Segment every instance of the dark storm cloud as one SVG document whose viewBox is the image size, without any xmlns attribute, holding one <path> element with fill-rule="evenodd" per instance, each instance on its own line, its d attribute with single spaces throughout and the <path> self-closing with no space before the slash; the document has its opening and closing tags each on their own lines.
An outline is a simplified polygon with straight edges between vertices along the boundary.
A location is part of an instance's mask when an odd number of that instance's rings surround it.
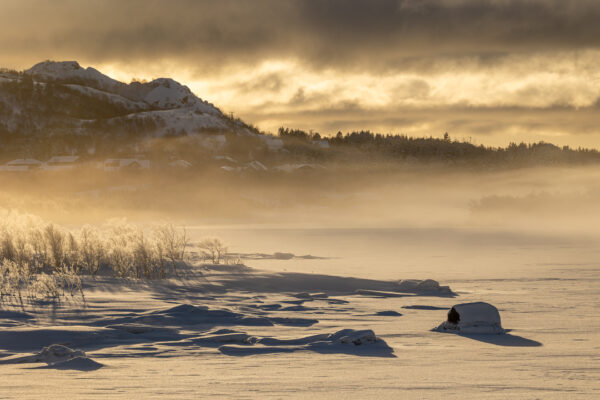
<svg viewBox="0 0 600 400">
<path fill-rule="evenodd" d="M 45 57 L 54 58 L 67 55 L 95 62 L 141 62 L 164 59 L 176 59 L 211 73 L 226 65 L 252 63 L 267 59 L 294 59 L 317 68 L 356 69 L 399 69 L 429 65 L 442 58 L 474 57 L 481 66 L 507 54 L 518 52 L 541 52 L 600 47 L 600 2 L 593 0 L 566 1 L 562 0 L 325 0 L 321 1 L 239 0 L 204 1 L 180 0 L 81 1 L 77 0 L 4 0 L 2 4 L 4 21 L 0 27 L 0 50 L 14 58 L 30 60 Z"/>
<path fill-rule="evenodd" d="M 600 128 L 597 122 L 600 50 L 600 0 L 173 0 L 0 0 L 0 66 L 23 69 L 44 59 L 75 60 L 127 77 L 139 74 L 147 78 L 170 75 L 188 84 L 198 83 L 199 95 L 228 109 L 264 129 L 273 131 L 282 125 L 334 133 L 339 130 L 364 129 L 424 135 L 449 133 L 489 138 L 496 135 L 495 143 L 506 143 L 504 136 L 547 139 L 572 137 L 577 145 L 585 135 L 600 143 Z"/>
</svg>

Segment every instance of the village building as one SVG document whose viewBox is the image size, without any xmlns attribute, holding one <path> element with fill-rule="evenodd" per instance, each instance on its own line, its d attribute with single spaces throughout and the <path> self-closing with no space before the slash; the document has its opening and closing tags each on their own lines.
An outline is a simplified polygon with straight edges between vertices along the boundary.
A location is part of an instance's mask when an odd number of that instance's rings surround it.
<svg viewBox="0 0 600 400">
<path fill-rule="evenodd" d="M 107 159 L 103 162 L 102 167 L 106 172 L 115 172 L 125 170 L 135 170 L 150 169 L 150 160 L 145 160 L 133 158 L 123 158 L 121 159 Z"/>
</svg>

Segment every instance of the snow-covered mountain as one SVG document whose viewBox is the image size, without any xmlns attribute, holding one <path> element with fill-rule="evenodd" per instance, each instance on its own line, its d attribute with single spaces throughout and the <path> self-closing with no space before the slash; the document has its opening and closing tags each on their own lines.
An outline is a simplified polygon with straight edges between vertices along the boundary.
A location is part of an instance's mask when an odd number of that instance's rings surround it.
<svg viewBox="0 0 600 400">
<path fill-rule="evenodd" d="M 86 87 L 95 89 L 120 96 L 134 102 L 143 102 L 149 107 L 162 109 L 185 108 L 192 108 L 208 114 L 222 115 L 221 111 L 211 104 L 200 99 L 193 94 L 189 88 L 169 78 L 159 78 L 147 83 L 134 82 L 127 84 L 115 80 L 90 67 L 84 69 L 75 61 L 58 62 L 50 61 L 44 61 L 23 72 L 37 80 L 43 82 L 73 83 Z"/>
<path fill-rule="evenodd" d="M 92 67 L 84 68 L 75 61 L 56 62 L 44 61 L 21 73 L 0 70 L 0 133 L 14 133 L 23 135 L 96 134 L 102 131 L 134 132 L 137 137 L 230 132 L 253 135 L 256 131 L 241 121 L 228 117 L 212 104 L 197 97 L 188 87 L 168 78 L 161 78 L 148 82 L 132 82 L 127 84 L 108 77 Z"/>
</svg>

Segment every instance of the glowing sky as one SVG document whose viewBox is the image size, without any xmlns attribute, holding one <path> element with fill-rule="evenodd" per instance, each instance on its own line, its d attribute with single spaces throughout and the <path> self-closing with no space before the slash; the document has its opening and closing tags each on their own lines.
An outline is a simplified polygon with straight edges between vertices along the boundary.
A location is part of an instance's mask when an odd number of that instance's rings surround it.
<svg viewBox="0 0 600 400">
<path fill-rule="evenodd" d="M 511 141 L 543 140 L 564 144 L 600 147 L 600 69 L 600 0 L 362 0 L 248 0 L 193 1 L 183 0 L 0 0 L 2 19 L 0 26 L 0 66 L 23 70 L 44 59 L 79 61 L 121 80 L 170 76 L 188 85 L 199 96 L 265 130 L 274 131 L 281 125 L 315 130 L 327 134 L 356 128 L 423 136 L 440 136 L 446 131 L 458 138 L 471 138 L 476 143 L 505 144 Z"/>
</svg>

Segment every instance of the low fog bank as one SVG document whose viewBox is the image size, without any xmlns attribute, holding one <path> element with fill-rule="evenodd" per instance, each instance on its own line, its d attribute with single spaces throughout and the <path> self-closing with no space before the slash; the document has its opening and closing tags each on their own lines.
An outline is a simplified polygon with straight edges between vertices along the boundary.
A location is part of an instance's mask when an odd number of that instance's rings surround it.
<svg viewBox="0 0 600 400">
<path fill-rule="evenodd" d="M 39 171 L 22 174 L 0 173 L 0 207 L 38 215 L 47 220 L 63 224 L 80 224 L 100 222 L 115 217 L 124 217 L 133 222 L 170 221 L 183 225 L 238 225 L 249 224 L 310 227 L 431 227 L 515 230 L 522 232 L 542 232 L 546 234 L 577 233 L 594 234 L 600 220 L 600 169 L 596 167 L 555 167 L 479 172 L 453 169 L 440 165 L 369 165 L 329 165 L 322 168 L 290 172 L 250 171 L 235 173 L 217 168 L 208 168 L 202 171 L 135 171 L 111 173 L 91 168 L 55 172 Z"/>
</svg>

